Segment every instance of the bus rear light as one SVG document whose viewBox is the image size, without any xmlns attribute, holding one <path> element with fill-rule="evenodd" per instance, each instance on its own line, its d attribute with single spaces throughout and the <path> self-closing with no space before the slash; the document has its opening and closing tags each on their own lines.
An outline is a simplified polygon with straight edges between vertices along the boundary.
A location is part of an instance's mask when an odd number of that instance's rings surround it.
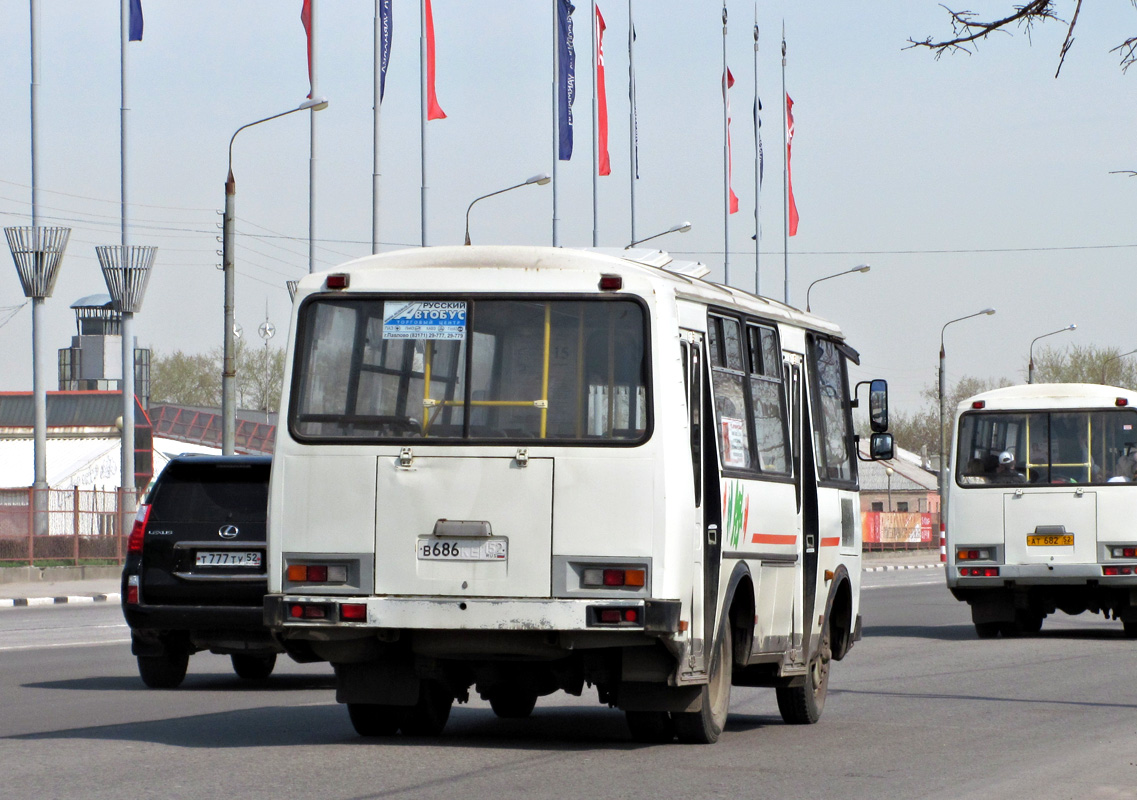
<svg viewBox="0 0 1137 800">
<path fill-rule="evenodd" d="M 981 409 L 985 408 L 985 401 L 977 400 L 979 401 L 974 401 L 971 405 L 971 409 Z"/>
<path fill-rule="evenodd" d="M 290 617 L 294 619 L 301 619 L 310 620 L 317 619 L 322 620 L 328 618 L 327 608 L 322 605 L 297 603 L 290 606 L 289 611 Z"/>
<path fill-rule="evenodd" d="M 325 282 L 325 287 L 330 290 L 341 290 L 349 288 L 349 275 L 342 273 L 328 275 Z"/>
<path fill-rule="evenodd" d="M 981 549 L 961 549 L 957 550 L 957 560 L 991 560 L 992 557 L 990 549 L 983 548 Z"/>
<path fill-rule="evenodd" d="M 344 565 L 318 565 L 292 564 L 287 567 L 287 578 L 290 583 L 346 583 L 348 579 L 348 567 Z"/>
<path fill-rule="evenodd" d="M 600 277 L 599 284 L 599 289 L 603 291 L 614 291 L 622 289 L 622 276 L 614 274 L 604 274 Z"/>
<path fill-rule="evenodd" d="M 307 580 L 310 582 L 327 582 L 328 578 L 328 569 L 326 565 L 309 565 L 307 569 Z"/>
<path fill-rule="evenodd" d="M 343 621 L 366 621 L 367 617 L 367 605 L 358 603 L 345 603 L 340 606 L 340 619 Z"/>
<path fill-rule="evenodd" d="M 640 627 L 643 623 L 643 609 L 639 607 L 614 607 L 590 606 L 587 610 L 587 623 L 589 627 L 602 626 L 629 627 Z"/>
<path fill-rule="evenodd" d="M 958 569 L 961 577 L 999 577 L 999 567 L 962 567 Z"/>
<path fill-rule="evenodd" d="M 1118 407 L 1124 407 L 1128 405 L 1128 399 L 1123 397 L 1117 397 L 1114 404 Z"/>
<path fill-rule="evenodd" d="M 581 586 L 586 587 L 623 587 L 640 588 L 646 585 L 646 570 L 642 568 L 631 569 L 621 568 L 589 568 L 583 570 L 581 574 Z"/>
<path fill-rule="evenodd" d="M 1113 558 L 1137 558 L 1137 547 L 1111 547 L 1111 554 Z"/>
<path fill-rule="evenodd" d="M 1137 567 L 1123 566 L 1103 566 L 1103 575 L 1108 576 L 1121 576 L 1137 574 Z"/>
<path fill-rule="evenodd" d="M 139 507 L 128 541 L 128 553 L 141 553 L 143 548 L 143 542 L 151 506 L 145 503 Z"/>
</svg>

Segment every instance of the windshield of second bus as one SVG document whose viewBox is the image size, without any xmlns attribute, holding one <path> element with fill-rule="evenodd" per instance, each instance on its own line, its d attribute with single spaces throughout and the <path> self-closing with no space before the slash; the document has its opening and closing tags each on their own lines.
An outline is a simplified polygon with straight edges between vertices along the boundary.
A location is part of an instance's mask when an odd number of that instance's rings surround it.
<svg viewBox="0 0 1137 800">
<path fill-rule="evenodd" d="M 312 301 L 302 309 L 290 423 L 297 437 L 370 441 L 408 438 L 463 439 L 642 440 L 648 428 L 647 352 L 644 309 L 631 300 L 454 299 L 363 299 L 333 298 Z"/>
<path fill-rule="evenodd" d="M 1099 484 L 1137 481 L 1137 411 L 1126 409 L 1089 411 L 989 412 L 964 414 L 960 421 L 956 475 L 958 484 L 963 487 L 997 484 Z"/>
</svg>

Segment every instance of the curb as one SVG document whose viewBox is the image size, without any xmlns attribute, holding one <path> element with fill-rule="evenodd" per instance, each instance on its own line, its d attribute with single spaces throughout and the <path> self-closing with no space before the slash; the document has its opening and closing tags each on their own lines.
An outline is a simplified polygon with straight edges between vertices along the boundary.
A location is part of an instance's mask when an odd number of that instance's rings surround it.
<svg viewBox="0 0 1137 800">
<path fill-rule="evenodd" d="M 931 564 L 890 565 L 873 566 L 869 567 L 863 567 L 863 572 L 876 572 L 900 570 L 925 569 L 939 569 L 945 566 L 943 563 L 935 563 Z"/>
<path fill-rule="evenodd" d="M 107 594 L 84 595 L 72 595 L 52 597 L 6 598 L 0 598 L 0 608 L 39 606 L 65 604 L 89 604 L 99 602 L 119 602 L 121 598 L 120 593 L 105 593 Z"/>
</svg>

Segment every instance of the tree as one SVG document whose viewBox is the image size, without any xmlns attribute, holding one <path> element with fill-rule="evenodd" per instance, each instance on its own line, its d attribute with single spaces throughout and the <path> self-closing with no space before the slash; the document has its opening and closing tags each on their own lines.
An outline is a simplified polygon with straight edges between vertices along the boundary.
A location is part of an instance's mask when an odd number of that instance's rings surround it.
<svg viewBox="0 0 1137 800">
<path fill-rule="evenodd" d="M 899 447 L 917 453 L 926 453 L 930 457 L 938 457 L 941 443 L 940 415 L 937 406 L 939 390 L 937 384 L 929 384 L 921 392 L 927 404 L 923 407 L 911 413 L 895 412 L 890 414 L 890 428 Z M 986 380 L 970 376 L 964 376 L 953 386 L 948 388 L 944 406 L 944 433 L 949 435 L 956 405 L 965 398 L 996 388 L 1012 385 L 1008 379 Z"/>
<path fill-rule="evenodd" d="M 177 350 L 166 356 L 154 350 L 151 357 L 151 404 L 169 403 L 188 406 L 221 407 L 222 348 L 217 348 L 205 354 L 187 354 Z M 239 408 L 273 412 L 278 410 L 283 381 L 284 363 L 284 350 L 249 345 L 238 339 L 235 349 L 237 382 L 235 402 Z"/>
<path fill-rule="evenodd" d="M 1134 351 L 1123 352 L 1117 347 L 1098 348 L 1092 345 L 1075 345 L 1058 350 L 1045 346 L 1035 358 L 1034 383 L 1086 383 L 1111 385 L 1129 389 L 1137 388 L 1137 359 L 1127 359 L 1126 356 L 1135 355 Z"/>
<path fill-rule="evenodd" d="M 1021 5 L 1014 6 L 1004 16 L 986 21 L 979 20 L 975 11 L 956 11 L 943 6 L 950 16 L 953 33 L 952 38 L 937 40 L 930 36 L 922 40 L 908 39 L 912 47 L 925 47 L 934 51 L 937 58 L 950 51 L 960 51 L 971 53 L 977 44 L 996 32 L 1009 33 L 1010 29 L 1017 28 L 1024 30 L 1029 38 L 1034 25 L 1053 21 L 1067 26 L 1066 36 L 1059 54 L 1059 61 L 1055 76 L 1059 74 L 1067 54 L 1074 43 L 1074 32 L 1084 0 L 1071 0 L 1060 4 L 1072 6 L 1072 13 L 1068 22 L 1058 16 L 1056 8 L 1060 3 L 1055 0 L 1029 0 Z M 1123 73 L 1137 61 L 1137 36 L 1128 38 L 1109 52 L 1118 52 Z M 1137 7 L 1137 0 L 1130 1 Z"/>
</svg>

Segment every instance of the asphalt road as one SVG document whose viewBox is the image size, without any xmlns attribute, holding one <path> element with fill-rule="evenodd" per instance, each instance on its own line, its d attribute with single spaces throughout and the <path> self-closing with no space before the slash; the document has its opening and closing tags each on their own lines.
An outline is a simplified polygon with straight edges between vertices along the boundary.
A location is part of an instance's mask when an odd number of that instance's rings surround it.
<svg viewBox="0 0 1137 800">
<path fill-rule="evenodd" d="M 1096 617 L 1051 617 L 1038 637 L 978 641 L 966 608 L 949 597 L 940 570 L 867 574 L 862 596 L 866 636 L 834 670 L 823 719 L 813 727 L 782 725 L 771 690 L 734 689 L 727 731 L 716 746 L 643 746 L 630 742 L 621 713 L 598 705 L 591 689 L 580 699 L 558 694 L 541 700 L 529 721 L 498 720 L 481 701 L 456 707 L 440 739 L 362 740 L 354 734 L 344 709 L 335 703 L 329 667 L 281 661 L 270 681 L 257 687 L 234 677 L 226 657 L 194 655 L 185 684 L 175 691 L 147 690 L 138 678 L 121 615 L 115 605 L 7 609 L 0 611 L 0 798 L 344 798 L 462 797 L 466 800 L 525 798 L 815 797 L 822 798 L 1137 798 L 1137 644 L 1121 637 L 1121 624 Z"/>
</svg>

